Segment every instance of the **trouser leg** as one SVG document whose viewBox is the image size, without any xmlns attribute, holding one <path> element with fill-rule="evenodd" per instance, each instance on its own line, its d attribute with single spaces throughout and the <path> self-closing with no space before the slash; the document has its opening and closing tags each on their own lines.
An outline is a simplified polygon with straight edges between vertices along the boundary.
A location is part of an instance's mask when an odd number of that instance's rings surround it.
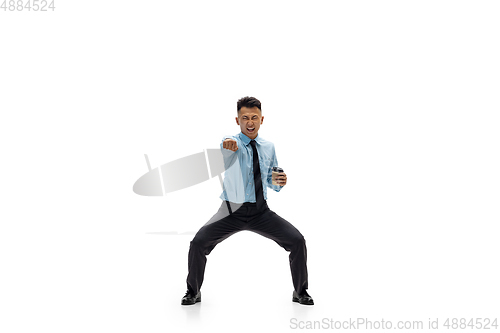
<svg viewBox="0 0 500 333">
<path fill-rule="evenodd" d="M 248 229 L 273 240 L 287 251 L 290 252 L 289 257 L 289 261 L 293 285 L 296 291 L 300 294 L 308 288 L 307 255 L 307 250 L 305 238 L 293 225 L 269 209 L 260 218 L 256 219 L 250 223 Z"/>
<path fill-rule="evenodd" d="M 200 290 L 203 282 L 205 269 L 207 260 L 206 256 L 209 255 L 216 245 L 233 234 L 243 229 L 243 222 L 234 217 L 234 214 L 229 215 L 227 206 L 224 201 L 219 210 L 196 234 L 190 243 L 188 258 L 188 275 L 186 280 L 188 289 L 195 294 Z"/>
</svg>

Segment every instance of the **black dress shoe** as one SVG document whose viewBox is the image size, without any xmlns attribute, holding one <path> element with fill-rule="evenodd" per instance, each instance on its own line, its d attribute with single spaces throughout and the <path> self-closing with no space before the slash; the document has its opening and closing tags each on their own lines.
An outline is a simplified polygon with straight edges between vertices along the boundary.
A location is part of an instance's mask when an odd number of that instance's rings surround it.
<svg viewBox="0 0 500 333">
<path fill-rule="evenodd" d="M 314 302 L 311 296 L 305 291 L 300 295 L 295 291 L 294 290 L 292 300 L 293 302 L 297 302 L 304 305 L 314 305 Z"/>
<path fill-rule="evenodd" d="M 185 295 L 182 299 L 181 304 L 184 305 L 192 305 L 198 302 L 201 302 L 201 291 L 198 292 L 198 294 L 194 295 L 188 290 Z"/>
</svg>

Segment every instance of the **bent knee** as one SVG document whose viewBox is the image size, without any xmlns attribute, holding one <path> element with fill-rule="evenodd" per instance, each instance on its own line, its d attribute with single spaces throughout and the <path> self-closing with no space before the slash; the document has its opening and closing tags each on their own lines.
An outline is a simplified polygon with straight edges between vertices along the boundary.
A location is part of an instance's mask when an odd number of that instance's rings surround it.
<svg viewBox="0 0 500 333">
<path fill-rule="evenodd" d="M 293 239 L 293 241 L 292 241 L 295 246 L 301 246 L 305 245 L 306 242 L 304 236 L 301 234 L 297 234 Z"/>
<path fill-rule="evenodd" d="M 203 248 L 206 246 L 206 242 L 204 238 L 200 235 L 197 234 L 191 241 L 190 244 L 191 247 L 199 248 Z"/>
</svg>

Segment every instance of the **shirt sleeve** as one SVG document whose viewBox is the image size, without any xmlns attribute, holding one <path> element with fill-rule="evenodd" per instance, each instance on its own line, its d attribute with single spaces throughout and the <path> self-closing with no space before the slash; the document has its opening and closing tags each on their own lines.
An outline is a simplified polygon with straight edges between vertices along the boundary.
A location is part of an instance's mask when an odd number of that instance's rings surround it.
<svg viewBox="0 0 500 333">
<path fill-rule="evenodd" d="M 240 148 L 242 144 L 240 140 L 236 137 L 230 136 L 223 136 L 220 146 L 224 161 L 225 175 L 223 182 L 223 192 L 220 197 L 223 200 L 231 201 L 237 203 L 241 203 L 245 202 L 245 195 L 244 182 L 241 167 L 239 162 L 239 158 L 241 155 L 242 150 Z M 223 148 L 223 141 L 229 138 L 236 140 L 239 149 L 236 152 Z"/>
<path fill-rule="evenodd" d="M 278 163 L 274 147 L 273 145 L 273 156 L 271 166 L 270 164 L 270 169 L 268 173 L 268 180 L 267 178 L 268 187 L 272 189 L 277 192 L 279 192 L 283 187 L 284 186 L 277 185 L 273 185 L 272 182 L 272 168 L 275 167 L 279 166 Z"/>
</svg>

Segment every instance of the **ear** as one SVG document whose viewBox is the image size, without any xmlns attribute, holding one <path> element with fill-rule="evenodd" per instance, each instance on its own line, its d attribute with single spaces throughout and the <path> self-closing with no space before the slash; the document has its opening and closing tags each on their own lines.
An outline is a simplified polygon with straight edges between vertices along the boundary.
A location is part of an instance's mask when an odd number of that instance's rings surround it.
<svg viewBox="0 0 500 333">
<path fill-rule="evenodd" d="M 264 117 L 263 115 L 261 119 L 261 125 L 263 123 Z"/>
<path fill-rule="evenodd" d="M 236 120 L 237 125 L 241 125 L 239 123 L 239 118 L 237 117 L 235 118 Z"/>
</svg>

